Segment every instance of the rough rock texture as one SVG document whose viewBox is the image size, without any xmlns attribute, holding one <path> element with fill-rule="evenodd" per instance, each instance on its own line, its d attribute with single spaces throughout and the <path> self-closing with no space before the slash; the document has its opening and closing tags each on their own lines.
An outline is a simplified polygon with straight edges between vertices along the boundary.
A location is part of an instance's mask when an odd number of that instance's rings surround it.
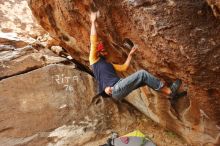
<svg viewBox="0 0 220 146">
<path fill-rule="evenodd" d="M 83 103 L 92 100 L 84 97 L 89 97 L 90 94 L 94 94 L 93 92 L 94 83 L 91 76 L 85 73 L 75 70 L 72 66 L 66 67 L 63 65 L 50 65 L 23 75 L 15 76 L 1 81 L 1 103 L 4 103 L 1 113 L 1 117 L 2 121 L 1 126 L 6 125 L 4 122 L 8 123 L 8 127 L 3 128 L 13 127 L 10 131 L 12 136 L 22 132 L 28 135 L 28 131 L 34 132 L 35 131 L 39 131 L 39 129 L 43 129 L 46 131 L 48 127 L 48 129 L 55 128 L 56 124 L 53 122 L 58 122 L 57 118 L 60 118 L 61 121 L 68 121 L 73 115 L 79 114 L 79 110 L 87 107 L 80 107 L 87 104 Z M 19 121 L 23 123 L 23 127 L 16 128 L 16 124 L 19 124 L 18 120 Z M 68 114 L 64 114 L 64 110 L 71 110 L 73 111 Z M 29 124 L 33 124 L 34 131 L 31 131 Z M 86 89 L 85 82 L 89 85 L 90 88 Z M 22 113 L 15 115 L 19 117 L 11 116 L 18 112 Z M 44 126 L 48 126 L 46 130 Z M 13 119 L 17 120 L 15 123 Z M 49 123 L 47 124 L 41 122 L 43 122 Z M 28 129 L 24 128 L 28 126 Z M 77 84 L 80 82 L 82 84 Z M 89 92 L 84 92 L 87 90 Z M 83 98 L 86 100 L 81 100 Z M 36 112 L 35 114 L 30 114 Z M 38 124 L 34 126 L 37 122 Z M 13 95 L 17 95 L 16 97 Z"/>
<path fill-rule="evenodd" d="M 91 76 L 86 73 L 78 71 L 71 66 L 59 65 L 51 65 L 25 74 L 12 77 L 0 81 L 1 113 L 1 124 L 0 129 L 1 145 L 9 145 L 24 144 L 40 137 L 45 138 L 54 136 L 48 132 L 65 124 L 70 124 L 76 120 L 84 119 L 86 112 L 82 113 L 81 111 L 87 108 L 91 100 L 90 94 L 94 94 L 94 82 Z M 92 121 L 87 116 L 88 123 L 95 123 L 89 127 L 94 128 L 99 121 Z M 100 116 L 98 113 L 94 114 L 94 113 L 89 116 Z"/>
<path fill-rule="evenodd" d="M 218 0 L 207 0 L 208 3 L 211 7 L 215 16 L 218 17 L 220 17 L 220 1 Z"/>
<path fill-rule="evenodd" d="M 152 73 L 168 82 L 177 77 L 183 79 L 186 89 L 188 89 L 188 96 L 179 100 L 175 107 L 171 107 L 169 102 L 162 96 L 146 88 L 128 100 L 147 115 L 164 126 L 175 131 L 186 139 L 190 143 L 196 145 L 203 144 L 218 145 L 220 142 L 220 94 L 219 90 L 220 86 L 220 32 L 220 21 L 214 16 L 218 16 L 219 4 L 217 0 L 207 0 L 207 2 L 202 0 L 187 0 L 177 1 L 171 0 L 157 1 L 135 0 L 115 0 L 111 1 L 107 0 L 93 0 L 100 11 L 101 15 L 98 21 L 98 32 L 100 37 L 105 42 L 115 64 L 124 61 L 129 50 L 120 47 L 123 38 L 129 38 L 139 45 L 139 50 L 134 57 L 132 64 L 128 72 L 122 75 L 130 74 L 138 69 L 146 69 Z M 30 0 L 29 4 L 32 11 L 41 26 L 50 33 L 52 37 L 59 41 L 61 46 L 68 50 L 72 57 L 84 64 L 88 66 L 89 40 L 90 23 L 89 20 L 89 6 L 91 0 L 86 1 L 76 0 L 71 1 L 51 0 Z"/>
<path fill-rule="evenodd" d="M 51 51 L 50 50 L 46 50 L 42 45 L 37 47 L 36 46 L 35 44 L 27 44 L 29 43 L 24 41 L 17 39 L 19 38 L 1 38 L 0 36 L 0 79 L 6 78 L 15 75 L 24 73 L 44 66 L 49 64 L 62 62 L 67 60 L 67 59 L 57 56 Z"/>
<path fill-rule="evenodd" d="M 27 0 L 18 0 L 20 1 L 12 0 L 4 0 L 0 1 L 0 32 L 13 34 L 18 36 L 21 37 L 36 37 L 42 33 L 43 32 L 45 32 L 43 30 L 32 17 L 32 15 L 29 15 L 31 11 L 27 4 Z"/>
</svg>

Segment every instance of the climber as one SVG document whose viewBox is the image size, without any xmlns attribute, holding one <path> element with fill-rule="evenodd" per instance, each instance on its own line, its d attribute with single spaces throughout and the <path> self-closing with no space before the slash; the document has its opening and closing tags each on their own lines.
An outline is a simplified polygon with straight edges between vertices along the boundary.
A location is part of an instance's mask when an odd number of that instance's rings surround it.
<svg viewBox="0 0 220 146">
<path fill-rule="evenodd" d="M 107 55 L 108 57 L 108 53 L 103 44 L 102 42 L 98 43 L 97 37 L 96 26 L 96 19 L 98 15 L 98 12 L 91 12 L 90 18 L 91 24 L 90 41 L 91 45 L 90 49 L 89 60 L 91 66 L 96 80 L 98 81 L 99 87 L 99 92 L 103 91 L 109 96 L 116 100 L 121 100 L 131 92 L 136 89 L 142 86 L 146 85 L 155 90 L 169 96 L 170 99 L 174 99 L 178 94 L 178 90 L 181 84 L 181 80 L 177 79 L 174 83 L 172 83 L 170 87 L 167 86 L 161 81 L 152 75 L 148 72 L 144 70 L 140 70 L 133 74 L 125 78 L 119 78 L 116 73 L 116 71 L 123 72 L 121 71 L 126 71 L 129 66 L 131 60 L 133 55 L 137 50 L 138 49 L 135 45 L 132 47 L 130 52 L 124 64 L 121 65 L 108 62 Z"/>
</svg>

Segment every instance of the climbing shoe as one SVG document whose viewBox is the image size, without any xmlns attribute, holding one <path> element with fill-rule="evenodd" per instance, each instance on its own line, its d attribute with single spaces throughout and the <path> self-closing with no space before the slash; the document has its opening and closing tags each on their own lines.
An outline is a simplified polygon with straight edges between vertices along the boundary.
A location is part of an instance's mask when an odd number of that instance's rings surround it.
<svg viewBox="0 0 220 146">
<path fill-rule="evenodd" d="M 172 83 L 170 87 L 171 91 L 171 94 L 169 95 L 172 99 L 173 98 L 176 96 L 177 92 L 180 87 L 182 83 L 183 82 L 179 79 L 176 80 L 176 81 Z"/>
<path fill-rule="evenodd" d="M 179 98 L 187 95 L 187 91 L 182 91 L 184 92 L 179 92 L 178 94 L 178 91 L 174 97 L 170 99 L 171 104 L 173 107 Z"/>
</svg>

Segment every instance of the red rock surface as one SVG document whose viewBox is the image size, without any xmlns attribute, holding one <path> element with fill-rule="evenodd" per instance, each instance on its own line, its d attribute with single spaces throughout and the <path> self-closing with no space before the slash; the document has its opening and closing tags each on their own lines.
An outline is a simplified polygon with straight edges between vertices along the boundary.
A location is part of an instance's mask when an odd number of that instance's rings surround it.
<svg viewBox="0 0 220 146">
<path fill-rule="evenodd" d="M 220 125 L 220 91 L 219 93 L 220 83 L 220 21 L 215 17 L 218 14 L 209 6 L 215 2 L 216 8 L 220 8 L 217 0 L 215 1 L 207 0 L 208 3 L 202 0 L 194 1 L 183 0 L 179 1 L 167 0 L 169 1 L 156 1 L 128 0 L 124 1 L 118 0 L 109 1 L 105 0 L 94 0 L 100 11 L 101 16 L 98 21 L 98 31 L 99 35 L 105 42 L 114 62 L 121 63 L 125 60 L 128 50 L 119 47 L 124 37 L 132 39 L 135 43 L 139 45 L 139 50 L 134 57 L 133 61 L 128 73 L 123 74 L 125 75 L 129 74 L 139 69 L 146 69 L 157 76 L 164 79 L 169 82 L 170 80 L 178 77 L 182 79 L 188 91 L 188 96 L 179 100 L 175 108 L 171 107 L 168 101 L 164 100 L 162 96 L 143 88 L 141 93 L 136 94 L 130 102 L 135 105 L 135 100 L 138 96 L 145 104 L 145 108 L 140 107 L 137 102 L 136 107 L 144 112 L 153 119 L 166 127 L 175 131 L 181 135 L 189 142 L 195 145 L 204 144 L 219 145 Z M 88 66 L 89 40 L 90 23 L 89 20 L 89 5 L 91 1 L 85 1 L 77 0 L 73 1 L 49 0 L 30 0 L 29 4 L 32 11 L 41 26 L 50 33 L 51 36 L 60 42 L 60 45 L 67 49 L 73 58 Z"/>
<path fill-rule="evenodd" d="M 212 9 L 214 14 L 216 17 L 220 17 L 220 1 L 218 0 L 207 0 L 208 3 Z"/>
</svg>

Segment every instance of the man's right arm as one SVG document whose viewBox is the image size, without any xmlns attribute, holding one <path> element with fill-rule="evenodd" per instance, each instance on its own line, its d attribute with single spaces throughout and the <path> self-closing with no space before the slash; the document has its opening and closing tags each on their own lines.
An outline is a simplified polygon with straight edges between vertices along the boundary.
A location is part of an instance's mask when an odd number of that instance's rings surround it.
<svg viewBox="0 0 220 146">
<path fill-rule="evenodd" d="M 89 59 L 90 65 L 94 64 L 95 63 L 99 60 L 99 58 L 97 54 L 97 35 L 95 23 L 96 18 L 97 14 L 93 12 L 92 12 L 90 17 L 91 21 L 91 25 L 90 40 L 90 50 Z"/>
</svg>

